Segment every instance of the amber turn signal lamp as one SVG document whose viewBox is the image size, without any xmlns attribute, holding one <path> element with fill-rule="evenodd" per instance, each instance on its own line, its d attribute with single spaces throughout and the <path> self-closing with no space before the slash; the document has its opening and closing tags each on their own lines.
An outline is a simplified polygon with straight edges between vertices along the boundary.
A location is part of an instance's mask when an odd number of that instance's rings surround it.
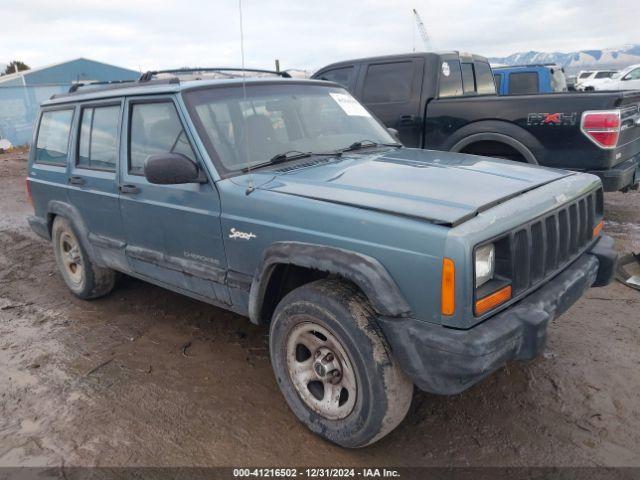
<svg viewBox="0 0 640 480">
<path fill-rule="evenodd" d="M 475 312 L 478 316 L 483 314 L 508 300 L 512 298 L 512 289 L 511 285 L 509 285 L 477 301 L 475 305 Z"/>
<path fill-rule="evenodd" d="M 600 234 L 602 230 L 603 226 L 603 221 L 600 221 L 593 229 L 593 236 L 594 238 Z"/>
<path fill-rule="evenodd" d="M 441 283 L 441 311 L 443 315 L 452 316 L 455 311 L 455 266 L 454 261 L 446 257 L 443 259 Z"/>
</svg>

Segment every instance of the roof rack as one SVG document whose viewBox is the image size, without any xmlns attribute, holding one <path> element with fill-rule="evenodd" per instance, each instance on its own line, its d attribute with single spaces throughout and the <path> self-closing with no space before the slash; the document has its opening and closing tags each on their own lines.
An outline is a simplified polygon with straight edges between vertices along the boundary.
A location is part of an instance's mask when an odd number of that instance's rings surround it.
<svg viewBox="0 0 640 480">
<path fill-rule="evenodd" d="M 153 84 L 179 84 L 180 80 L 177 75 L 187 73 L 217 73 L 229 78 L 238 78 L 243 77 L 237 72 L 260 73 L 275 75 L 285 78 L 292 78 L 288 72 L 257 69 L 227 68 L 218 67 L 214 68 L 189 68 L 153 71 L 149 71 L 141 75 L 139 79 L 135 80 L 117 80 L 109 81 L 79 82 L 72 84 L 68 91 L 69 92 L 54 94 L 50 97 L 51 100 L 79 94 L 101 90 L 105 90 L 120 89 L 132 86 L 139 86 Z M 169 78 L 154 78 L 161 74 L 177 74 L 173 77 Z"/>
<path fill-rule="evenodd" d="M 141 82 L 147 82 L 151 80 L 155 77 L 161 74 L 176 74 L 201 73 L 218 73 L 233 78 L 241 77 L 243 75 L 236 75 L 226 72 L 238 72 L 261 73 L 276 75 L 285 78 L 291 78 L 291 75 L 285 71 L 279 71 L 245 68 L 232 68 L 217 67 L 213 68 L 187 68 L 163 70 L 152 71 L 148 71 L 141 75 L 138 81 Z"/>
<path fill-rule="evenodd" d="M 114 80 L 110 81 L 106 81 L 84 82 L 79 82 L 72 84 L 67 93 L 75 93 L 78 89 L 89 86 L 92 87 L 96 85 L 113 85 L 125 83 L 132 83 L 137 80 Z"/>
</svg>

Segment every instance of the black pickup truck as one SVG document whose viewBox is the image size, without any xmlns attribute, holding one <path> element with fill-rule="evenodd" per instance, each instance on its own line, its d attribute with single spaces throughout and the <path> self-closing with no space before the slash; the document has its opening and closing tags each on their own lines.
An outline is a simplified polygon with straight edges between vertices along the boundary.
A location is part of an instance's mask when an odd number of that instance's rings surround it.
<svg viewBox="0 0 640 480">
<path fill-rule="evenodd" d="M 491 68 L 487 59 L 477 55 L 449 52 L 445 53 L 418 53 L 349 60 L 327 66 L 314 73 L 313 78 L 332 81 L 343 85 L 388 127 L 396 129 L 405 146 L 499 157 L 546 166 L 598 174 L 606 191 L 637 189 L 640 181 L 640 91 L 542 94 L 497 96 Z"/>
</svg>

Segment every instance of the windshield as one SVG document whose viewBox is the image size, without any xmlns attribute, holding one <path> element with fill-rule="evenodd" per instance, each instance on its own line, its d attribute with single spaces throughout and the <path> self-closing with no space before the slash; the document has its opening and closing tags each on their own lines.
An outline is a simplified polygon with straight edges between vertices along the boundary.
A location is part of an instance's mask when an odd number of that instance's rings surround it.
<svg viewBox="0 0 640 480">
<path fill-rule="evenodd" d="M 288 152 L 303 152 L 326 153 L 343 149 L 357 142 L 387 144 L 398 143 L 374 117 L 343 88 L 301 84 L 259 85 L 246 84 L 246 98 L 242 86 L 232 87 L 200 89 L 186 92 L 185 97 L 191 116 L 212 158 L 224 174 L 245 170 L 249 167 L 265 164 L 278 155 Z"/>
</svg>

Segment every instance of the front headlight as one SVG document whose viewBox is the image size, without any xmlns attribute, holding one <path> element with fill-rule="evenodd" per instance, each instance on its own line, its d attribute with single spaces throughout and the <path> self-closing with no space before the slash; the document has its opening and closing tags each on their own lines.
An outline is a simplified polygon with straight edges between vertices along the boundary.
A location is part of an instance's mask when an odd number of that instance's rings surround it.
<svg viewBox="0 0 640 480">
<path fill-rule="evenodd" d="M 476 249 L 475 254 L 475 283 L 477 288 L 494 278 L 495 264 L 495 249 L 494 244 L 488 244 Z"/>
</svg>

